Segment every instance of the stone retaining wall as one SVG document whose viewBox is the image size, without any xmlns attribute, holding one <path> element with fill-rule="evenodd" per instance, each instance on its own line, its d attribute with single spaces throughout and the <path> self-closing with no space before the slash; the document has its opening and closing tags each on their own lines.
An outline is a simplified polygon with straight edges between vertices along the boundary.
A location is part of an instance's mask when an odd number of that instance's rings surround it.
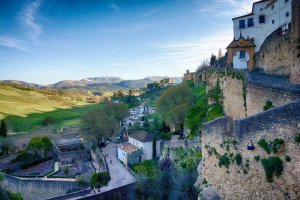
<svg viewBox="0 0 300 200">
<path fill-rule="evenodd" d="M 72 191 L 80 189 L 78 182 L 72 181 L 60 181 L 48 180 L 24 178 L 20 178 L 5 174 L 4 177 L 3 186 L 7 188 L 9 190 L 13 192 L 17 192 L 21 194 L 24 200 L 40 200 L 55 196 L 62 195 L 67 193 L 67 191 Z"/>
<path fill-rule="evenodd" d="M 233 120 L 227 117 L 222 117 L 204 125 L 202 131 L 202 152 L 203 158 L 202 175 L 213 187 L 217 189 L 222 199 L 278 199 L 300 199 L 300 145 L 294 141 L 295 134 L 299 134 L 300 122 L 300 100 L 260 113 L 244 119 Z M 280 177 L 273 176 L 274 181 L 270 183 L 266 181 L 266 176 L 261 161 L 255 161 L 254 156 L 259 155 L 261 159 L 271 156 L 279 156 L 283 161 L 284 169 Z M 286 142 L 282 150 L 276 154 L 268 154 L 256 143 L 263 137 L 267 142 L 279 137 Z M 230 160 L 230 164 L 228 168 L 219 166 L 220 157 L 226 153 Z M 237 154 L 241 154 L 243 164 L 240 166 L 235 163 L 234 158 Z M 247 150 L 247 146 L 252 142 L 255 147 L 254 151 Z M 286 154 L 292 159 L 289 163 L 285 159 Z"/>
</svg>

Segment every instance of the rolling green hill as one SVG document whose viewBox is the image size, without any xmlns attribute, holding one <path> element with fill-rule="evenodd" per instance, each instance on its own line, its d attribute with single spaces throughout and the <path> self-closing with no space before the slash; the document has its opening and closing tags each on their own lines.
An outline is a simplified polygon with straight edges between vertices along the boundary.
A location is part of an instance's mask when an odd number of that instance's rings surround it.
<svg viewBox="0 0 300 200">
<path fill-rule="evenodd" d="M 42 121 L 46 116 L 50 116 L 54 118 L 55 126 L 67 126 L 78 125 L 79 123 L 80 116 L 88 111 L 96 109 L 100 107 L 100 104 L 88 104 L 84 102 L 74 100 L 70 96 L 65 96 L 59 93 L 57 94 L 52 91 L 50 95 L 44 92 L 46 91 L 40 92 L 37 89 L 33 90 L 29 90 L 20 88 L 5 84 L 0 84 L 0 119 L 6 118 L 10 128 L 16 131 L 27 131 L 38 128 L 42 126 Z"/>
</svg>

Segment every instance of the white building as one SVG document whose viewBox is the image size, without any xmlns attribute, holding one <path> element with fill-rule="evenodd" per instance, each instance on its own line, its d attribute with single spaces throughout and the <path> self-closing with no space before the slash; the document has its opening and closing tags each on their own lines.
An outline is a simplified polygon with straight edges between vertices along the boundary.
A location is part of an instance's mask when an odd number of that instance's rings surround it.
<svg viewBox="0 0 300 200">
<path fill-rule="evenodd" d="M 128 142 L 118 145 L 118 159 L 125 163 L 127 166 L 127 163 L 135 164 L 136 163 L 142 162 L 146 160 L 151 160 L 153 155 L 153 143 L 154 135 L 146 132 L 144 131 L 139 131 L 137 132 L 132 134 L 128 136 Z M 160 156 L 161 140 L 157 137 L 156 144 L 156 154 L 157 158 Z"/>
<path fill-rule="evenodd" d="M 252 12 L 249 14 L 233 18 L 234 37 L 237 41 L 241 35 L 245 38 L 253 39 L 255 46 L 256 44 L 255 52 L 259 51 L 261 46 L 267 37 L 272 33 L 277 30 L 279 34 L 283 34 L 287 33 L 291 26 L 291 4 L 292 0 L 262 0 L 253 3 Z M 233 66 L 236 68 L 247 68 L 247 63 L 249 60 L 249 56 L 246 52 L 240 51 L 234 55 L 233 62 Z"/>
</svg>

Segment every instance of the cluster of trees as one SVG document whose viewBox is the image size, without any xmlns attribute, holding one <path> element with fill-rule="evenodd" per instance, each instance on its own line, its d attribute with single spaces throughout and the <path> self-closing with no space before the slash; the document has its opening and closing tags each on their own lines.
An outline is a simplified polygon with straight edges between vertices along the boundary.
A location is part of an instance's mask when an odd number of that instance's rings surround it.
<svg viewBox="0 0 300 200">
<path fill-rule="evenodd" d="M 158 163 L 154 161 L 146 161 L 135 169 L 138 177 L 138 180 L 135 186 L 134 191 L 136 199 L 159 199 L 166 200 L 170 199 L 179 200 L 184 199 L 189 200 L 193 200 L 198 198 L 199 191 L 197 189 L 194 185 L 198 176 L 196 167 L 191 170 L 187 170 L 177 166 L 175 162 L 168 158 L 164 158 Z"/>
<path fill-rule="evenodd" d="M 85 130 L 89 134 L 93 136 L 96 140 L 97 144 L 99 144 L 106 138 L 110 138 L 115 135 L 118 134 L 122 125 L 123 119 L 129 116 L 129 110 L 127 105 L 123 103 L 119 103 L 109 102 L 102 110 L 98 110 L 92 111 L 84 115 L 81 119 L 81 129 Z"/>
<path fill-rule="evenodd" d="M 165 123 L 169 126 L 174 125 L 174 124 L 179 126 L 180 130 L 179 134 L 181 137 L 183 136 L 184 124 L 186 116 L 188 112 L 195 104 L 195 97 L 190 87 L 186 84 L 181 84 L 176 86 L 167 88 L 163 93 L 159 99 L 157 105 L 157 109 L 160 114 L 165 121 Z"/>
<path fill-rule="evenodd" d="M 14 162 L 24 162 L 25 164 L 29 164 L 34 163 L 37 161 L 46 159 L 53 154 L 54 146 L 50 139 L 48 137 L 44 136 L 43 137 L 37 136 L 38 137 L 33 137 L 27 145 L 25 149 L 21 151 L 13 161 Z"/>
</svg>

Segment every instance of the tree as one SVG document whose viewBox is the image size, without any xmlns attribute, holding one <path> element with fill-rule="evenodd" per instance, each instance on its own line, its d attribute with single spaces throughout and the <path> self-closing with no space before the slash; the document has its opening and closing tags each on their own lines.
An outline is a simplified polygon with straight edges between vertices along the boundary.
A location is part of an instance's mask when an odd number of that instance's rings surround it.
<svg viewBox="0 0 300 200">
<path fill-rule="evenodd" d="M 5 121 L 6 120 L 2 120 L 1 124 L 0 133 L 0 137 L 4 137 L 3 138 L 7 137 L 7 127 Z"/>
<path fill-rule="evenodd" d="M 188 85 L 184 84 L 182 84 L 177 86 L 171 87 L 166 89 L 159 99 L 157 105 L 157 109 L 159 113 L 165 117 L 166 123 L 167 125 L 178 124 L 180 128 L 180 136 L 182 137 L 184 126 L 184 122 L 187 112 L 193 107 L 195 103 L 195 99 L 193 93 L 191 89 Z"/>
<path fill-rule="evenodd" d="M 152 158 L 155 160 L 157 156 L 156 155 L 156 136 L 154 133 L 153 141 L 152 146 L 153 144 L 152 148 L 153 146 Z"/>
<path fill-rule="evenodd" d="M 122 125 L 120 126 L 124 125 L 122 123 L 124 119 L 130 115 L 129 112 L 129 110 L 126 104 L 122 103 L 118 103 L 110 102 L 104 107 L 103 112 L 112 119 L 116 120 L 117 121 Z"/>
<path fill-rule="evenodd" d="M 117 132 L 120 130 L 120 126 L 118 121 L 113 118 L 103 111 L 99 110 L 95 110 L 88 113 L 81 118 L 81 128 L 88 131 L 88 133 L 94 136 L 97 141 L 97 145 L 98 144 L 103 141 L 104 138 L 111 137 Z"/>
<path fill-rule="evenodd" d="M 129 94 L 128 92 L 129 96 L 133 96 L 134 92 L 134 90 L 133 89 L 129 89 Z"/>
<path fill-rule="evenodd" d="M 210 65 L 211 67 L 215 67 L 217 64 L 217 59 L 215 55 L 213 54 L 212 53 L 210 60 Z"/>
</svg>

